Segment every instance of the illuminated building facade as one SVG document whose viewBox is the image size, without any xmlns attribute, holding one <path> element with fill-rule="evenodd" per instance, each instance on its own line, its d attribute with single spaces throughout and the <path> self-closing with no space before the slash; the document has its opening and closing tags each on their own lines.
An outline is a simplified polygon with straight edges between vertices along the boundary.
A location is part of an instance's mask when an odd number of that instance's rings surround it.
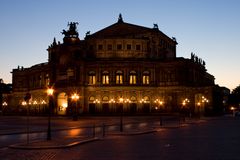
<svg viewBox="0 0 240 160">
<path fill-rule="evenodd" d="M 194 113 L 209 110 L 211 110 L 214 104 L 213 99 L 214 81 L 214 77 L 207 72 L 205 66 L 205 62 L 192 53 L 190 58 L 176 57 L 176 48 L 177 42 L 175 38 L 170 38 L 159 30 L 158 26 L 154 24 L 153 29 L 124 22 L 120 14 L 117 22 L 95 33 L 91 34 L 87 32 L 84 40 L 80 40 L 77 30 L 78 23 L 72 22 L 68 24 L 69 29 L 62 32 L 64 36 L 62 43 L 54 41 L 47 49 L 49 58 L 48 62 L 35 65 L 31 67 L 27 68 L 20 67 L 13 70 L 13 94 L 14 100 L 10 103 L 15 106 L 22 104 L 24 95 L 28 92 L 31 93 L 31 106 L 37 106 L 44 105 L 49 101 L 45 91 L 49 85 L 54 88 L 54 98 L 55 114 L 65 115 L 73 112 L 93 114 L 111 114 L 123 112 L 131 114 L 157 112 L 173 112 L 185 109 Z M 39 112 L 44 111 L 44 107 L 39 107 Z M 79 96 L 78 99 L 74 99 L 72 95 Z"/>
</svg>

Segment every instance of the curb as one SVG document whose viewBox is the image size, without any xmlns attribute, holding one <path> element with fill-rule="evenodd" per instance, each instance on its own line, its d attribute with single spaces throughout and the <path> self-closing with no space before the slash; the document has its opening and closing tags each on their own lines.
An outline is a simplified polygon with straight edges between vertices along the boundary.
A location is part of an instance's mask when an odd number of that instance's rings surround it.
<svg viewBox="0 0 240 160">
<path fill-rule="evenodd" d="M 183 123 L 185 124 L 182 124 L 174 126 L 160 126 L 159 128 L 171 129 L 175 129 L 183 127 L 185 127 L 189 124 Z"/>
<path fill-rule="evenodd" d="M 147 134 L 157 132 L 157 130 L 150 130 L 146 131 L 143 131 L 129 132 L 115 133 L 107 134 L 110 135 L 125 136 L 132 136 L 136 135 Z"/>
<path fill-rule="evenodd" d="M 34 146 L 28 145 L 16 144 L 8 146 L 8 148 L 17 149 L 29 150 L 40 149 L 60 149 L 72 147 L 78 145 L 87 143 L 99 140 L 99 138 L 90 138 L 92 139 L 80 140 L 82 141 L 77 141 L 64 145 L 57 145 L 41 146 Z"/>
</svg>

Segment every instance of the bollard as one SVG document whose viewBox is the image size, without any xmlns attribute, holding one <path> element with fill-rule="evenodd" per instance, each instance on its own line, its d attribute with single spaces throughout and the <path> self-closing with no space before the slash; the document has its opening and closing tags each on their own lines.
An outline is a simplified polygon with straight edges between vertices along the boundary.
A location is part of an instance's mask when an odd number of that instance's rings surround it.
<svg viewBox="0 0 240 160">
<path fill-rule="evenodd" d="M 92 129 L 93 133 L 93 137 L 97 136 L 96 135 L 95 130 L 95 124 L 94 124 Z"/>
<path fill-rule="evenodd" d="M 121 113 L 120 120 L 120 132 L 123 132 L 123 117 Z"/>
<path fill-rule="evenodd" d="M 103 122 L 102 129 L 102 137 L 105 137 L 105 124 Z"/>
<path fill-rule="evenodd" d="M 30 108 L 29 104 L 27 104 L 27 145 L 29 145 L 29 106 Z M 28 103 L 28 101 L 26 102 Z"/>
<path fill-rule="evenodd" d="M 178 120 L 179 118 L 179 126 L 181 126 L 181 116 L 180 114 Z"/>
<path fill-rule="evenodd" d="M 163 125 L 162 118 L 160 115 L 160 126 L 162 126 Z"/>
</svg>

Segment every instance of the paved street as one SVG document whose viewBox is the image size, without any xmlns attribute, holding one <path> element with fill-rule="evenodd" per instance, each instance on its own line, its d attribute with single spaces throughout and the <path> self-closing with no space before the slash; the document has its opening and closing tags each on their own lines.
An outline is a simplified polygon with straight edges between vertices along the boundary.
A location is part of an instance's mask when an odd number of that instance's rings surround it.
<svg viewBox="0 0 240 160">
<path fill-rule="evenodd" d="M 1 159 L 12 160 L 33 159 L 31 160 L 44 159 L 60 160 L 62 159 L 75 160 L 79 159 L 81 160 L 90 159 L 97 160 L 128 159 L 135 160 L 139 159 L 143 160 L 156 159 L 188 159 L 190 160 L 195 159 L 220 160 L 218 159 L 230 160 L 239 159 L 240 147 L 240 119 L 229 117 L 222 117 L 218 118 L 209 118 L 200 120 L 188 120 L 180 127 L 162 127 L 155 125 L 156 132 L 147 134 L 131 135 L 109 134 L 97 141 L 83 144 L 72 147 L 60 149 L 27 150 L 17 149 L 13 149 L 4 147 L 0 149 L 0 155 Z"/>
<path fill-rule="evenodd" d="M 81 116 L 77 121 L 73 121 L 71 117 L 51 117 L 51 129 L 52 137 L 56 139 L 66 138 L 87 137 L 98 136 L 102 136 L 103 132 L 103 123 L 104 125 L 104 129 L 106 132 L 106 134 L 120 131 L 120 124 L 121 116 L 108 117 L 91 117 Z M 47 117 L 24 117 L 2 116 L 0 119 L 0 148 L 6 147 L 12 144 L 21 143 L 27 143 L 27 135 L 30 142 L 38 140 L 46 140 L 47 134 Z M 151 128 L 155 125 L 159 126 L 159 116 L 129 116 L 122 117 L 123 131 L 136 130 L 136 129 L 145 130 L 145 128 Z M 163 118 L 164 126 L 168 126 L 172 123 L 174 125 L 179 125 L 179 117 L 172 117 L 164 116 Z"/>
</svg>

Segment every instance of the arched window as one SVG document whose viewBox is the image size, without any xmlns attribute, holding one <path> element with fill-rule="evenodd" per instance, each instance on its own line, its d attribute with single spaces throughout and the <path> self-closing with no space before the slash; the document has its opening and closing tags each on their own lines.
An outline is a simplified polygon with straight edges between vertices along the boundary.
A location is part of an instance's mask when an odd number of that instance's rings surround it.
<svg viewBox="0 0 240 160">
<path fill-rule="evenodd" d="M 95 99 L 95 97 L 94 96 L 90 96 L 89 99 L 90 102 L 93 103 Z"/>
<path fill-rule="evenodd" d="M 109 97 L 107 96 L 103 96 L 102 101 L 105 102 L 109 102 Z"/>
<path fill-rule="evenodd" d="M 144 96 L 143 98 L 145 103 L 150 103 L 150 99 L 149 96 Z"/>
<path fill-rule="evenodd" d="M 130 74 L 129 79 L 129 83 L 132 84 L 136 84 L 136 71 L 131 71 Z"/>
<path fill-rule="evenodd" d="M 94 71 L 90 71 L 88 75 L 89 77 L 89 85 L 95 85 L 96 83 L 96 75 Z"/>
<path fill-rule="evenodd" d="M 123 72 L 119 70 L 119 71 L 116 72 L 116 84 L 123 84 Z"/>
<path fill-rule="evenodd" d="M 70 68 L 68 68 L 67 71 L 67 77 L 69 78 L 74 76 L 74 70 Z"/>
<path fill-rule="evenodd" d="M 145 86 L 146 85 L 150 83 L 150 72 L 148 71 L 144 71 L 143 73 L 142 82 Z"/>
<path fill-rule="evenodd" d="M 109 72 L 107 71 L 103 71 L 102 74 L 102 84 L 109 84 Z"/>
<path fill-rule="evenodd" d="M 137 100 L 138 99 L 134 96 L 133 96 L 130 98 L 131 102 L 134 102 L 134 104 Z"/>
</svg>

